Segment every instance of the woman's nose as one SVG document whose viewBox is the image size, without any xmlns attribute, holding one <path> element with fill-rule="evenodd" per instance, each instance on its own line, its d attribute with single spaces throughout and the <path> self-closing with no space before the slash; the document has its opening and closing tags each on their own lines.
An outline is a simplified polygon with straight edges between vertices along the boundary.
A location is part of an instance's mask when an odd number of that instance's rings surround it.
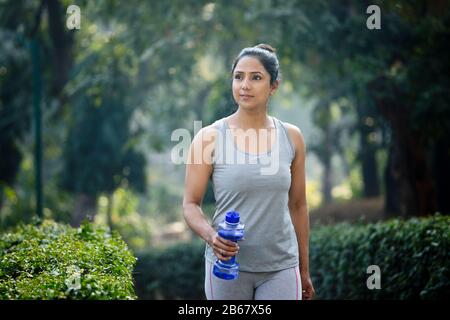
<svg viewBox="0 0 450 320">
<path fill-rule="evenodd" d="M 249 89 L 249 85 L 248 80 L 244 79 L 242 82 L 242 86 L 240 87 L 244 90 L 248 90 Z"/>
</svg>

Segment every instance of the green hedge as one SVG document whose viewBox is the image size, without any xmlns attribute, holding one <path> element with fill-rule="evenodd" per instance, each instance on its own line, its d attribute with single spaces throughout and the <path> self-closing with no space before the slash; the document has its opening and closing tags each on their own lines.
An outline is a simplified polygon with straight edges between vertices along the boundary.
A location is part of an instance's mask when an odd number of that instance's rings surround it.
<svg viewBox="0 0 450 320">
<path fill-rule="evenodd" d="M 402 220 L 397 219 L 382 223 L 363 225 L 355 225 L 343 224 L 315 229 L 311 234 L 310 257 L 311 261 L 310 266 L 314 276 L 314 283 L 317 290 L 317 297 L 324 299 L 448 299 L 450 295 L 450 216 L 436 216 L 429 218 Z M 368 290 L 367 285 L 367 279 L 372 275 L 367 273 L 367 268 L 371 265 L 379 266 L 381 273 L 381 289 Z"/>
<path fill-rule="evenodd" d="M 105 228 L 95 227 L 91 224 L 85 223 L 79 228 L 73 228 L 69 226 L 46 220 L 40 223 L 19 226 L 11 233 L 1 234 L 0 239 L 0 299 L 136 299 L 133 283 L 132 272 L 136 259 L 128 249 L 125 243 L 116 232 L 111 233 Z"/>
<path fill-rule="evenodd" d="M 138 262 L 135 269 L 136 291 L 139 299 L 204 299 L 204 264 L 203 255 L 205 246 L 203 242 L 198 239 L 188 243 L 181 243 L 173 246 L 167 249 L 162 249 L 145 253 L 145 252 L 138 254 Z"/>
<path fill-rule="evenodd" d="M 349 225 L 345 223 L 332 226 L 320 226 L 311 230 L 310 256 L 310 266 L 317 299 L 448 299 L 450 295 L 450 216 L 436 216 L 428 218 L 403 220 L 397 219 L 382 223 Z M 204 245 L 200 240 L 191 243 L 181 244 L 168 249 L 140 255 L 136 269 L 136 289 L 140 299 L 204 299 L 204 272 L 203 255 Z M 368 290 L 366 282 L 371 275 L 366 272 L 369 265 L 379 265 L 381 272 L 381 289 Z"/>
</svg>

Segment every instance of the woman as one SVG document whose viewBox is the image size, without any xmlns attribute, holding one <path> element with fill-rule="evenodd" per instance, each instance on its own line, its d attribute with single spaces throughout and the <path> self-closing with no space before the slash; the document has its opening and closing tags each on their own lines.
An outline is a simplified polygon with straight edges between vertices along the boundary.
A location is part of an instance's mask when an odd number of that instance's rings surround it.
<svg viewBox="0 0 450 320">
<path fill-rule="evenodd" d="M 232 69 L 232 93 L 238 108 L 236 112 L 200 130 L 194 138 L 190 148 L 186 170 L 183 210 L 185 219 L 190 228 L 206 242 L 205 259 L 205 292 L 207 299 L 231 300 L 313 299 L 314 291 L 309 272 L 309 219 L 305 191 L 305 144 L 301 131 L 295 126 L 281 121 L 267 114 L 269 98 L 275 93 L 279 84 L 279 63 L 274 49 L 265 43 L 252 47 L 243 49 L 234 61 Z M 228 211 L 238 211 L 245 226 L 245 240 L 238 244 L 219 237 L 217 227 Z M 239 278 L 235 280 L 223 280 L 211 274 L 215 259 L 227 260 L 239 253 L 237 259 L 240 264 Z M 203 213 L 201 205 L 210 177 L 213 181 L 216 209 L 211 226 Z M 271 163 L 271 169 L 263 165 Z"/>
</svg>

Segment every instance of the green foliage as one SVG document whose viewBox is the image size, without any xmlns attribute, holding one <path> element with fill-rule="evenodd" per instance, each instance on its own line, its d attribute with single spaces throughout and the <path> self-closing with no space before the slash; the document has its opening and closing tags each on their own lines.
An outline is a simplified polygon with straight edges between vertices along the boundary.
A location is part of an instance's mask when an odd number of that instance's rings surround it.
<svg viewBox="0 0 450 320">
<path fill-rule="evenodd" d="M 27 131 L 30 130 L 30 122 L 32 111 L 32 96 L 23 94 L 23 92 L 31 92 L 31 72 L 29 52 L 25 46 L 19 41 L 17 36 L 12 29 L 19 24 L 18 20 L 22 19 L 33 12 L 20 7 L 20 12 L 16 12 L 8 5 L 2 3 L 0 6 L 0 37 L 3 39 L 0 48 L 0 150 L 2 155 L 0 162 L 0 181 L 8 185 L 12 185 L 19 168 L 21 157 L 21 153 L 20 146 L 17 140 L 22 140 Z M 32 7 L 33 3 L 28 5 Z"/>
<path fill-rule="evenodd" d="M 9 227 L 18 224 L 22 222 L 26 223 L 31 221 L 33 212 L 35 212 L 35 207 L 33 191 L 34 183 L 33 185 L 32 166 L 32 160 L 27 156 L 21 163 L 21 167 L 17 176 L 17 187 L 15 188 L 5 186 L 4 191 L 4 204 L 2 207 L 1 218 L 0 216 L 1 225 L 0 230 L 5 230 Z"/>
<path fill-rule="evenodd" d="M 310 266 L 318 299 L 442 299 L 450 295 L 450 218 L 446 216 L 437 216 L 429 218 L 416 218 L 408 220 L 393 220 L 383 223 L 363 225 L 350 225 L 346 223 L 333 226 L 326 226 L 315 229 L 311 231 Z M 381 272 L 381 289 L 368 290 L 366 283 L 368 278 L 367 269 L 370 265 L 379 265 Z"/>
<path fill-rule="evenodd" d="M 145 191 L 145 157 L 140 153 L 136 152 L 128 125 L 132 112 L 131 108 L 123 104 L 119 97 L 109 98 L 114 95 L 108 90 L 115 90 L 107 87 L 97 88 L 100 94 L 94 93 L 81 97 L 73 116 L 74 124 L 69 133 L 68 140 L 64 150 L 65 164 L 62 180 L 62 185 L 69 191 L 87 193 L 91 195 L 97 195 L 103 192 L 111 193 L 123 183 L 127 183 L 133 188 L 141 192 Z"/>
<path fill-rule="evenodd" d="M 29 153 L 25 153 L 20 165 L 20 169 L 16 178 L 16 184 L 14 188 L 6 186 L 4 188 L 4 199 L 0 217 L 0 232 L 10 228 L 21 223 L 30 223 L 35 215 L 35 195 L 34 170 L 32 157 Z M 68 193 L 58 187 L 55 179 L 44 180 L 44 206 L 43 210 L 44 218 L 52 219 L 59 222 L 69 222 L 73 207 L 73 197 Z M 49 171 L 55 168 L 50 168 L 53 163 L 49 162 L 47 167 Z"/>
<path fill-rule="evenodd" d="M 118 188 L 109 198 L 105 196 L 101 196 L 99 200 L 98 213 L 96 216 L 95 222 L 101 225 L 105 225 L 108 224 L 107 210 L 109 205 L 111 205 L 111 218 L 112 228 L 118 232 L 124 241 L 128 244 L 129 248 L 133 251 L 144 248 L 148 243 L 153 231 L 153 222 L 147 217 L 137 212 L 139 199 L 131 190 L 124 188 Z"/>
<path fill-rule="evenodd" d="M 382 223 L 352 225 L 344 223 L 333 226 L 321 226 L 311 230 L 310 251 L 310 271 L 318 299 L 444 299 L 450 295 L 450 216 L 436 216 L 428 218 L 416 218 L 408 220 L 393 220 Z M 140 254 L 136 270 L 136 289 L 139 297 L 145 299 L 204 299 L 204 263 L 203 256 L 204 244 L 197 240 L 191 243 L 178 244 L 165 250 Z M 371 265 L 378 265 L 381 270 L 381 290 L 369 290 L 366 285 L 369 275 L 366 268 Z"/>
<path fill-rule="evenodd" d="M 135 269 L 136 289 L 138 295 L 140 299 L 204 299 L 203 286 L 204 288 L 204 262 L 203 258 L 204 246 L 203 242 L 196 240 L 194 242 L 178 244 L 166 249 L 160 249 L 155 251 L 138 253 L 138 262 Z"/>
<path fill-rule="evenodd" d="M 135 299 L 132 274 L 135 258 L 117 233 L 109 233 L 106 229 L 87 223 L 76 229 L 49 220 L 45 220 L 40 224 L 19 225 L 14 232 L 3 234 L 0 238 L 0 299 Z"/>
<path fill-rule="evenodd" d="M 180 194 L 174 187 L 169 184 L 167 184 L 162 181 L 162 182 L 155 183 L 149 193 L 149 197 L 152 201 L 148 204 L 147 209 L 151 217 L 155 219 L 159 219 L 161 222 L 166 223 L 177 221 L 180 219 Z"/>
</svg>

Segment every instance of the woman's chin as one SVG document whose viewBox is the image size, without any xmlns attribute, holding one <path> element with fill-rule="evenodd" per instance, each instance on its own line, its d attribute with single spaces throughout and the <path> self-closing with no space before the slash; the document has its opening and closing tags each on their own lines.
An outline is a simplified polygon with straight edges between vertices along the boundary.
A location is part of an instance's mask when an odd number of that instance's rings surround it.
<svg viewBox="0 0 450 320">
<path fill-rule="evenodd" d="M 239 104 L 240 107 L 245 109 L 248 110 L 254 110 L 258 109 L 258 106 L 253 103 L 252 103 L 245 101 L 240 101 Z"/>
</svg>

